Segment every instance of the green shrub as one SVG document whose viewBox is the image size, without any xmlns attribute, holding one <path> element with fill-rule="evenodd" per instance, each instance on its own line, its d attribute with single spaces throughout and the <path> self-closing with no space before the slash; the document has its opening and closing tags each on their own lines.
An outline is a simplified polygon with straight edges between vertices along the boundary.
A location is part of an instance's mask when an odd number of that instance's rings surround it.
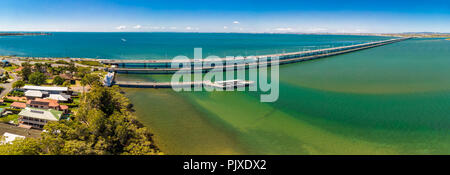
<svg viewBox="0 0 450 175">
<path fill-rule="evenodd" d="M 4 102 L 12 103 L 15 102 L 14 100 L 7 98 L 2 99 L 4 100 Z"/>
<path fill-rule="evenodd" d="M 102 66 L 102 64 L 96 61 L 79 61 L 80 64 L 92 66 Z"/>
<path fill-rule="evenodd" d="M 19 114 L 20 113 L 22 109 L 8 108 L 4 110 L 10 111 L 15 114 Z"/>
<path fill-rule="evenodd" d="M 60 64 L 68 64 L 70 63 L 63 60 L 58 60 L 56 61 L 55 62 L 55 63 Z"/>
</svg>

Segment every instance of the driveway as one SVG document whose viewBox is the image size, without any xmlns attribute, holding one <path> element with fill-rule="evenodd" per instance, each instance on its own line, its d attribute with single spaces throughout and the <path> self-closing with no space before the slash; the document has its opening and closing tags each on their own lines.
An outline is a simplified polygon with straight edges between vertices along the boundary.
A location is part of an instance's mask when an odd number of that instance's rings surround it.
<svg viewBox="0 0 450 175">
<path fill-rule="evenodd" d="M 14 73 L 10 73 L 9 75 L 13 77 L 13 80 L 11 82 L 3 84 L 0 84 L 0 86 L 4 87 L 4 89 L 0 94 L 0 98 L 2 98 L 9 93 L 12 89 L 12 84 L 18 80 L 18 78 L 16 74 Z"/>
</svg>

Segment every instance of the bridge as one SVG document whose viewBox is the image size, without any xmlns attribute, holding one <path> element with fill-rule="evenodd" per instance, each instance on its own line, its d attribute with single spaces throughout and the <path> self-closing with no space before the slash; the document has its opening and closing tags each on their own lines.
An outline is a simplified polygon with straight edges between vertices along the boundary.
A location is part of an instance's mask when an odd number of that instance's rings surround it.
<svg viewBox="0 0 450 175">
<path fill-rule="evenodd" d="M 227 80 L 225 81 L 221 81 L 213 82 L 209 81 L 189 82 L 173 82 L 175 83 L 167 82 L 143 82 L 121 81 L 117 81 L 113 84 L 120 86 L 121 87 L 142 88 L 182 88 L 203 87 L 208 87 L 224 89 L 231 88 L 245 87 L 250 86 L 256 82 L 251 81 L 241 80 Z"/>
<path fill-rule="evenodd" d="M 271 59 L 269 58 L 278 57 L 279 59 L 279 64 L 286 64 L 322 58 L 356 51 L 380 46 L 402 41 L 406 40 L 411 38 L 398 38 L 373 42 L 354 45 L 330 48 L 288 53 L 279 54 L 265 55 L 250 57 L 225 58 L 213 59 L 189 59 L 188 61 L 184 60 L 171 60 L 167 59 L 163 60 L 99 60 L 101 63 L 109 65 L 116 65 L 108 70 L 119 73 L 135 73 L 158 74 L 171 74 L 184 69 L 186 72 L 195 71 L 207 72 L 213 69 L 218 69 L 222 68 L 223 70 L 242 69 L 247 69 L 251 67 L 255 67 L 268 64 L 270 67 Z M 190 70 L 179 68 L 171 68 L 172 63 L 190 64 Z M 214 62 L 218 61 L 226 62 L 227 61 L 233 61 L 235 64 L 230 65 L 214 66 Z M 130 64 L 139 65 L 143 68 L 130 68 L 126 66 Z M 195 67 L 196 64 L 205 65 L 213 65 L 211 66 Z"/>
<path fill-rule="evenodd" d="M 287 64 L 333 56 L 370 48 L 381 46 L 410 39 L 411 38 L 398 38 L 387 40 L 360 44 L 347 46 L 298 52 L 258 56 L 250 58 L 246 57 L 235 59 L 222 58 L 218 59 L 193 59 L 182 61 L 178 60 L 174 61 L 170 60 L 103 60 L 102 63 L 105 64 L 116 65 L 116 68 L 110 68 L 110 71 L 120 73 L 139 73 L 162 74 L 170 74 L 179 71 L 186 71 L 186 73 L 191 73 L 191 71 L 202 72 L 208 72 L 214 70 L 231 70 L 255 68 L 263 66 L 269 66 L 272 61 L 270 58 L 275 57 L 279 57 L 279 64 Z M 213 83 L 209 82 L 178 82 L 174 83 L 168 82 L 141 82 L 119 81 L 114 81 L 115 77 L 113 73 L 110 85 L 114 84 L 121 87 L 144 88 L 177 88 L 205 86 L 220 88 L 231 86 L 236 87 L 249 86 L 255 82 L 251 82 L 242 80 L 229 80 L 221 82 L 217 82 Z M 201 64 L 210 63 L 220 61 L 230 61 L 231 59 L 237 64 L 217 66 L 195 67 L 195 64 Z M 190 69 L 174 68 L 170 68 L 170 66 L 173 62 L 187 64 L 191 64 Z M 151 66 L 143 68 L 126 68 L 125 64 L 150 64 Z M 254 60 L 253 61 L 247 62 L 249 58 Z M 235 84 L 230 84 L 231 81 Z"/>
</svg>

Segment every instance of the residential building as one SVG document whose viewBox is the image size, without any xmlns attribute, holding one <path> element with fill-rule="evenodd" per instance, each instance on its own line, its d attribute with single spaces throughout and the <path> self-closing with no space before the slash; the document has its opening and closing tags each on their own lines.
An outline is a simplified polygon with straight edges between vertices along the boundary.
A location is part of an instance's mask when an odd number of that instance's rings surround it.
<svg viewBox="0 0 450 175">
<path fill-rule="evenodd" d="M 110 72 L 106 74 L 104 78 L 103 83 L 104 86 L 108 86 L 108 87 L 112 86 L 112 85 L 114 81 L 114 77 L 115 73 L 114 72 Z"/>
<path fill-rule="evenodd" d="M 18 114 L 19 116 L 19 123 L 31 126 L 34 128 L 38 128 L 42 129 L 46 123 L 53 121 L 57 121 L 61 118 L 62 112 L 51 109 L 46 110 L 42 109 L 32 108 L 28 107 L 24 109 Z"/>
<path fill-rule="evenodd" d="M 25 136 L 18 135 L 6 132 L 5 132 L 1 138 L 3 139 L 0 139 L 0 145 L 6 144 L 10 144 L 11 143 L 15 140 L 19 138 L 21 139 L 25 139 Z"/>
<path fill-rule="evenodd" d="M 47 99 L 55 100 L 59 102 L 68 102 L 70 101 L 70 97 L 69 95 L 61 94 L 50 94 L 48 98 L 47 96 Z"/>
<path fill-rule="evenodd" d="M 33 100 L 37 98 L 47 98 L 59 101 L 60 102 L 69 102 L 71 99 L 71 95 L 70 97 L 71 92 L 69 91 L 68 87 L 56 87 L 36 86 L 31 86 L 27 85 L 22 88 L 25 92 L 25 96 L 26 96 L 28 100 Z"/>
<path fill-rule="evenodd" d="M 28 100 L 38 98 L 42 98 L 44 94 L 45 93 L 40 92 L 42 91 L 30 90 L 26 90 L 24 94 L 25 96 Z"/>
<path fill-rule="evenodd" d="M 63 87 L 45 86 L 33 86 L 27 85 L 22 88 L 23 89 L 26 91 L 30 90 L 37 91 L 44 91 L 49 93 L 50 94 L 68 94 L 69 92 L 69 91 L 68 87 Z"/>
<path fill-rule="evenodd" d="M 65 113 L 69 112 L 68 111 L 68 106 L 66 105 L 60 105 L 57 100 L 47 99 L 43 99 L 37 98 L 33 100 L 28 100 L 26 104 L 27 107 L 29 107 L 43 109 L 52 109 L 60 111 L 62 111 Z"/>
<path fill-rule="evenodd" d="M 14 102 L 9 106 L 16 109 L 23 109 L 27 107 L 26 103 L 16 102 Z"/>
</svg>

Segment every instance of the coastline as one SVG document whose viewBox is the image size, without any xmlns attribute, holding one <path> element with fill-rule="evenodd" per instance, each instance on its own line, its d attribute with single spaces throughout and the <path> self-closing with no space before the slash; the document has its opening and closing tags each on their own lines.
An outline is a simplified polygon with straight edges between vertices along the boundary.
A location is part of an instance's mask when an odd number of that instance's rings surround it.
<svg viewBox="0 0 450 175">
<path fill-rule="evenodd" d="M 40 33 L 25 33 L 19 32 L 21 33 L 15 32 L 14 33 L 12 32 L 10 33 L 0 33 L 0 36 L 34 36 L 47 35 L 51 35 L 51 33 L 42 33 L 44 32 Z"/>
</svg>

